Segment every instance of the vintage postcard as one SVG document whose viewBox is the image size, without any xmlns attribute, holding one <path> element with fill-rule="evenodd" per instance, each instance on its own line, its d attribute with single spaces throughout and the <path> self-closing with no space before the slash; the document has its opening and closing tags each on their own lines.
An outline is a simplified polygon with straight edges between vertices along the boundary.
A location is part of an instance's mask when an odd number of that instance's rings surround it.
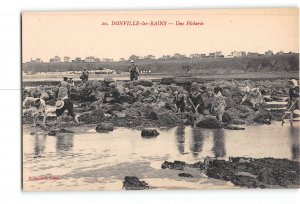
<svg viewBox="0 0 300 204">
<path fill-rule="evenodd" d="M 234 189 L 257 188 L 299 188 L 299 8 L 283 8 L 269 9 L 258 9 L 159 10 L 71 12 L 22 12 L 22 169 L 22 187 L 24 191 L 163 190 L 186 189 Z"/>
</svg>

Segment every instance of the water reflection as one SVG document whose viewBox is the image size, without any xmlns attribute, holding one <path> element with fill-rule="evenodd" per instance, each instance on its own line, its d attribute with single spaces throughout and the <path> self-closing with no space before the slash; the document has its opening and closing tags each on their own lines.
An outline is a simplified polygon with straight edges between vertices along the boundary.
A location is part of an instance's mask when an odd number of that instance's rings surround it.
<svg viewBox="0 0 300 204">
<path fill-rule="evenodd" d="M 34 138 L 34 155 L 37 156 L 41 156 L 44 152 L 45 148 L 46 138 L 48 136 L 44 135 L 35 135 Z"/>
<path fill-rule="evenodd" d="M 72 150 L 74 144 L 74 140 L 73 135 L 59 135 L 61 136 L 56 136 L 56 149 L 57 153 L 63 154 L 65 152 Z"/>
<path fill-rule="evenodd" d="M 213 151 L 215 155 L 215 157 L 224 157 L 226 155 L 225 144 L 224 129 L 215 129 L 212 131 L 213 135 L 213 142 L 214 144 Z"/>
<path fill-rule="evenodd" d="M 184 149 L 185 141 L 185 126 L 183 125 L 181 125 L 177 127 L 175 132 L 176 136 L 176 142 L 178 150 L 181 154 L 184 154 L 185 148 Z"/>
<path fill-rule="evenodd" d="M 290 134 L 290 140 L 291 154 L 292 160 L 299 160 L 299 126 L 294 126 L 293 122 L 290 122 L 290 126 L 289 130 Z"/>
<path fill-rule="evenodd" d="M 198 157 L 199 153 L 201 153 L 203 147 L 204 141 L 204 134 L 203 130 L 202 130 L 199 128 L 193 128 L 192 131 L 192 135 L 191 137 L 192 139 L 190 148 L 194 157 Z"/>
</svg>

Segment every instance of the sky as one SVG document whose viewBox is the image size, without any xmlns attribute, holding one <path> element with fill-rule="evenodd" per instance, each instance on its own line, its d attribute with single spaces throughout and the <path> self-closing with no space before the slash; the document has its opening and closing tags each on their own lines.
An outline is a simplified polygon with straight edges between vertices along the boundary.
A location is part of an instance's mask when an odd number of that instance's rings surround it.
<svg viewBox="0 0 300 204">
<path fill-rule="evenodd" d="M 281 51 L 290 52 L 299 52 L 299 26 L 298 9 L 293 9 L 246 9 L 180 10 L 110 11 L 88 12 L 26 12 L 22 14 L 22 52 L 23 62 L 27 62 L 32 58 L 40 58 L 45 62 L 56 55 L 61 57 L 68 56 L 72 59 L 79 56 L 83 59 L 87 56 L 93 56 L 101 58 L 111 58 L 115 60 L 122 58 L 126 59 L 133 54 L 140 56 L 151 54 L 157 57 L 164 55 L 172 55 L 176 53 L 188 55 L 195 53 L 207 53 L 218 51 L 222 51 L 224 55 L 228 55 L 233 51 L 257 52 L 262 53 L 268 50 L 275 52 Z M 112 25 L 112 21 L 140 21 L 149 22 L 166 21 L 171 24 L 164 26 L 120 26 Z M 189 21 L 202 22 L 204 25 L 184 26 L 176 26 L 176 20 L 185 23 Z M 107 22 L 107 27 L 101 24 Z"/>
</svg>

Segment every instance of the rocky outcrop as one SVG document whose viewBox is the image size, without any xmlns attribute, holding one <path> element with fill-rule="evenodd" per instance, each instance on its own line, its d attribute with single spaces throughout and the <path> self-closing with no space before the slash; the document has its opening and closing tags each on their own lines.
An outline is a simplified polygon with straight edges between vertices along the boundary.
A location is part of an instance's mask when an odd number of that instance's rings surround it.
<svg viewBox="0 0 300 204">
<path fill-rule="evenodd" d="M 269 188 L 278 187 L 285 188 L 291 186 L 296 187 L 300 185 L 299 173 L 300 173 L 299 167 L 299 162 L 285 159 L 281 159 L 267 158 L 257 159 L 241 157 L 233 157 L 228 160 L 206 159 L 204 163 L 198 162 L 194 164 L 188 164 L 184 162 L 180 161 L 171 162 L 165 161 L 160 168 L 165 169 L 184 170 L 185 167 L 196 168 L 201 171 L 205 173 L 208 177 L 222 180 L 226 181 L 230 181 L 234 184 L 238 186 L 250 188 Z"/>
<path fill-rule="evenodd" d="M 141 136 L 144 137 L 155 137 L 159 135 L 159 132 L 155 129 L 143 129 L 141 132 Z"/>
<path fill-rule="evenodd" d="M 138 178 L 134 176 L 125 176 L 123 183 L 123 189 L 128 190 L 146 190 L 150 188 L 148 184 L 144 181 L 140 181 L 139 178 Z"/>
<path fill-rule="evenodd" d="M 99 133 L 107 132 L 115 130 L 114 129 L 114 125 L 111 123 L 99 123 L 96 127 L 96 131 Z"/>
</svg>

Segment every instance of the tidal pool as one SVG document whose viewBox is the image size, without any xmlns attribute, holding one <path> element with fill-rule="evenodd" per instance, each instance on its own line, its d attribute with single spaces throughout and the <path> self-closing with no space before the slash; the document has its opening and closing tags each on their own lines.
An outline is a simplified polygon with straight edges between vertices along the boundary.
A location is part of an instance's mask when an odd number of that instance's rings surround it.
<svg viewBox="0 0 300 204">
<path fill-rule="evenodd" d="M 93 129 L 72 134 L 59 134 L 55 136 L 49 136 L 42 132 L 34 132 L 28 127 L 24 127 L 23 138 L 23 186 L 25 191 L 94 190 L 121 190 L 124 176 L 135 176 L 147 182 L 156 189 L 195 189 L 238 188 L 231 183 L 209 178 L 194 169 L 189 169 L 184 171 L 168 170 L 162 170 L 161 165 L 165 160 L 170 161 L 178 160 L 193 163 L 204 160 L 207 156 L 220 158 L 237 157 L 243 157 L 262 158 L 266 157 L 283 158 L 299 161 L 299 122 L 285 123 L 282 127 L 280 122 L 273 122 L 272 125 L 250 126 L 245 126 L 246 130 L 205 129 L 186 126 L 180 126 L 169 129 L 159 129 L 160 135 L 156 137 L 147 139 L 141 137 L 141 131 L 123 128 L 116 128 L 113 132 L 105 133 L 98 133 Z M 188 172 L 192 174 L 194 178 L 186 178 L 178 177 L 178 173 Z"/>
</svg>

